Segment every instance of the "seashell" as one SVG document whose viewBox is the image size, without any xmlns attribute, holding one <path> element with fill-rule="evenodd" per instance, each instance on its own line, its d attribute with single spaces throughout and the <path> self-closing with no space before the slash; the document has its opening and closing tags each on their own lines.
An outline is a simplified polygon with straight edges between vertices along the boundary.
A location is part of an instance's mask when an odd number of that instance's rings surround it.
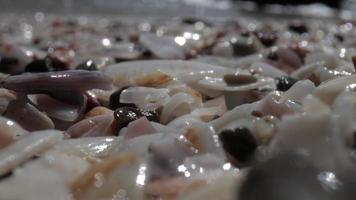
<svg viewBox="0 0 356 200">
<path fill-rule="evenodd" d="M 203 102 L 203 98 L 201 93 L 198 91 L 187 85 L 183 83 L 177 82 L 179 81 L 175 82 L 172 81 L 172 82 L 165 87 L 170 90 L 169 93 L 172 96 L 178 93 L 185 93 L 192 96 L 194 99 L 195 103 L 194 103 L 197 107 L 201 107 Z"/>
<path fill-rule="evenodd" d="M 52 130 L 46 130 L 42 131 L 33 132 L 25 136 L 3 149 L 0 153 L 0 176 L 10 172 L 19 165 L 22 164 L 36 155 L 45 151 L 54 145 L 62 140 L 63 136 L 62 131 Z"/>
<path fill-rule="evenodd" d="M 183 135 L 188 139 L 186 140 L 190 141 L 194 148 L 197 149 L 199 154 L 206 154 L 208 153 L 220 156 L 221 158 L 225 158 L 225 155 L 223 151 L 222 146 L 217 136 L 213 127 L 208 124 L 202 122 L 196 121 L 192 121 L 189 127 L 186 128 L 186 133 Z"/>
<path fill-rule="evenodd" d="M 244 69 L 249 67 L 250 66 L 254 63 L 259 62 L 261 62 L 263 58 L 263 55 L 259 53 L 255 53 L 257 54 L 254 54 L 246 56 L 240 58 L 236 61 L 236 65 L 234 66 L 240 66 L 238 67 Z"/>
<path fill-rule="evenodd" d="M 311 76 L 318 68 L 321 68 L 325 66 L 325 62 L 323 61 L 319 61 L 321 62 L 311 63 L 307 64 L 292 72 L 290 76 L 294 78 L 299 80 L 304 79 Z"/>
<path fill-rule="evenodd" d="M 322 85 L 317 86 L 313 92 L 313 94 L 319 98 L 325 103 L 329 105 L 331 105 L 339 94 L 347 88 L 353 88 L 356 81 L 356 75 L 352 75 L 350 76 L 346 76 L 333 79 L 321 84 Z"/>
<path fill-rule="evenodd" d="M 53 72 L 35 73 L 27 73 L 19 75 L 10 76 L 5 79 L 1 84 L 4 88 L 18 92 L 30 94 L 37 93 L 51 92 L 56 93 L 56 91 L 66 91 L 71 90 L 84 92 L 91 89 L 106 89 L 106 90 L 111 88 L 111 82 L 109 78 L 105 75 L 100 72 L 95 71 L 77 70 L 68 70 L 64 71 Z"/>
<path fill-rule="evenodd" d="M 214 120 L 209 123 L 214 129 L 215 131 L 219 132 L 224 127 L 228 124 L 236 120 L 238 120 L 246 117 L 250 117 L 252 111 L 257 110 L 257 106 L 260 104 L 257 102 L 250 104 L 243 104 L 239 106 L 237 106 L 231 110 L 225 113 L 220 117 Z"/>
<path fill-rule="evenodd" d="M 71 188 L 74 198 L 79 200 L 83 199 L 87 200 L 102 199 L 110 199 L 115 198 L 119 195 L 123 195 L 120 191 L 125 191 L 124 197 L 130 199 L 143 199 L 143 192 L 141 188 L 145 183 L 145 165 L 141 165 L 135 154 L 122 154 L 110 158 L 99 164 L 95 165 L 74 182 L 71 186 Z"/>
<path fill-rule="evenodd" d="M 337 54 L 333 48 L 329 47 L 322 45 L 324 46 L 317 47 L 307 54 L 305 58 L 305 63 L 308 64 L 314 63 L 322 61 L 325 62 L 325 67 L 326 65 L 328 69 L 334 69 L 338 66 L 339 60 L 337 56 Z"/>
<path fill-rule="evenodd" d="M 21 168 L 14 171 L 13 176 L 8 179 L 1 182 L 0 187 L 1 198 L 6 199 L 17 199 L 36 200 L 40 199 L 67 200 L 72 200 L 70 190 L 61 174 L 45 165 L 44 165 L 39 162 L 28 164 Z"/>
<path fill-rule="evenodd" d="M 164 135 L 163 133 L 155 133 L 153 134 L 144 135 L 137 137 L 133 138 L 129 140 L 128 140 L 117 147 L 113 152 L 114 153 L 129 152 L 134 153 L 140 156 L 146 155 L 148 152 L 148 148 L 151 143 L 155 141 L 158 141 L 165 136 Z"/>
<path fill-rule="evenodd" d="M 114 65 L 108 66 L 103 72 L 112 79 L 115 86 L 120 87 L 136 85 L 135 80 L 129 77 L 137 77 L 157 71 L 161 72 L 188 84 L 196 82 L 204 77 L 208 74 L 225 74 L 232 70 L 224 67 L 206 64 L 192 61 L 172 60 L 151 60 L 147 61 L 137 61 L 125 62 Z"/>
<path fill-rule="evenodd" d="M 190 200 L 207 199 L 211 199 L 232 200 L 239 199 L 238 196 L 243 180 L 243 176 L 235 172 L 231 172 L 229 173 L 223 173 L 219 175 L 214 179 L 210 180 L 208 184 L 201 184 L 197 187 L 198 186 L 193 187 L 192 185 L 188 186 L 179 195 L 178 200 Z"/>
<path fill-rule="evenodd" d="M 54 124 L 52 120 L 44 113 L 40 111 L 35 107 L 29 103 L 26 102 L 26 99 L 23 99 L 23 97 L 18 97 L 18 99 L 10 102 L 7 108 L 7 110 L 4 116 L 11 119 L 15 121 L 19 124 L 25 129 L 29 131 L 41 130 L 46 129 L 50 129 L 54 128 Z"/>
<path fill-rule="evenodd" d="M 198 85 L 202 87 L 214 90 L 223 91 L 232 91 L 230 92 L 244 91 L 251 90 L 270 85 L 274 85 L 274 80 L 271 78 L 262 78 L 255 82 L 236 86 L 231 86 L 227 84 L 223 78 L 222 78 L 205 77 L 204 79 L 200 80 L 199 79 Z"/>
<path fill-rule="evenodd" d="M 30 164 L 37 164 L 37 162 L 48 167 L 57 172 L 63 177 L 67 185 L 74 183 L 73 182 L 87 171 L 90 167 L 90 162 L 86 160 L 85 161 L 85 157 L 81 157 L 74 155 L 54 150 L 49 150 L 44 154 L 37 160 Z"/>
<path fill-rule="evenodd" d="M 152 121 L 150 122 L 151 124 L 157 132 L 162 133 L 172 133 L 179 134 L 180 130 L 170 127 L 166 125 L 162 125 L 161 123 L 157 123 Z"/>
<path fill-rule="evenodd" d="M 0 149 L 1 149 L 9 145 L 15 141 L 17 139 L 22 136 L 26 135 L 28 132 L 15 122 L 11 120 L 4 117 L 0 117 Z"/>
<path fill-rule="evenodd" d="M 31 97 L 29 97 L 39 110 L 46 112 L 46 114 L 50 117 L 60 120 L 68 122 L 73 122 L 77 120 L 84 112 L 84 106 L 80 105 L 71 105 L 57 100 L 47 95 L 37 94 L 39 95 L 32 95 L 32 99 Z"/>
<path fill-rule="evenodd" d="M 333 144 L 338 140 L 335 140 L 336 132 L 335 126 L 337 125 L 335 119 L 328 113 L 322 112 L 324 113 L 318 113 L 299 115 L 293 115 L 285 116 L 279 124 L 278 131 L 276 135 L 272 140 L 269 147 L 271 152 L 274 153 L 279 152 L 283 150 L 284 152 L 289 150 L 293 151 L 303 149 L 310 154 L 310 158 L 315 161 L 318 166 L 334 168 L 334 162 L 335 156 L 332 160 L 330 156 L 335 154 L 338 150 L 332 148 Z M 332 140 L 326 139 L 330 137 L 334 139 Z M 335 153 L 330 153 L 330 151 L 335 151 Z M 304 126 L 300 126 L 301 123 Z M 340 159 L 345 156 L 336 159 Z"/>
<path fill-rule="evenodd" d="M 106 114 L 104 115 L 100 115 L 85 119 L 76 123 L 69 128 L 65 131 L 65 134 L 72 138 L 85 137 L 89 137 L 106 136 L 115 135 L 115 125 L 113 124 L 114 120 L 114 118 L 113 114 Z"/>
<path fill-rule="evenodd" d="M 136 85 L 148 87 L 156 87 L 169 82 L 172 80 L 172 79 L 173 78 L 168 75 L 159 71 L 155 71 L 155 72 L 140 75 L 136 77 L 135 78 L 134 82 Z"/>
<path fill-rule="evenodd" d="M 308 80 L 300 80 L 302 81 L 297 81 L 291 88 L 284 93 L 280 100 L 282 102 L 284 102 L 288 100 L 299 103 L 301 103 L 303 98 L 314 91 L 315 87 L 314 83 Z"/>
<path fill-rule="evenodd" d="M 261 101 L 258 106 L 257 105 L 256 111 L 258 111 L 263 115 L 261 116 L 270 115 L 277 117 L 278 118 L 282 118 L 282 116 L 290 114 L 293 114 L 301 109 L 300 107 L 296 106 L 294 102 L 289 100 L 283 101 L 282 100 L 283 96 L 280 100 L 278 95 L 271 94 L 269 95 L 268 95 L 263 99 Z"/>
<path fill-rule="evenodd" d="M 146 110 L 154 110 L 162 106 L 168 102 L 170 98 L 169 91 L 169 89 L 164 88 L 160 89 L 147 87 L 129 87 L 121 92 L 120 97 L 120 103 L 131 103 L 135 104 L 138 108 Z"/>
<path fill-rule="evenodd" d="M 346 141 L 346 144 L 350 147 L 354 145 L 354 135 L 356 115 L 355 110 L 355 100 L 356 100 L 355 96 L 355 92 L 351 91 L 346 91 L 337 96 L 332 106 L 333 112 L 335 114 L 338 116 L 338 128 L 340 129 L 340 133 L 339 133 L 342 139 Z M 330 109 L 329 110 L 331 109 L 325 105 L 324 106 L 328 108 L 324 110 Z"/>
<path fill-rule="evenodd" d="M 110 97 L 113 92 L 115 92 L 115 89 L 109 90 L 92 89 L 92 90 L 87 91 L 88 94 L 95 98 L 99 101 L 101 105 L 108 106 L 109 106 L 110 102 Z"/>
<path fill-rule="evenodd" d="M 250 170 L 240 188 L 239 196 L 241 200 L 246 198 L 255 200 L 259 199 L 274 200 L 280 200 L 286 198 L 293 200 L 297 200 L 302 198 L 329 199 L 333 199 L 335 198 L 345 200 L 355 195 L 352 183 L 349 187 L 341 186 L 345 183 L 351 183 L 353 178 L 352 174 L 353 170 L 343 169 L 343 171 L 332 169 L 325 167 L 321 167 L 315 164 L 311 158 L 309 152 L 305 151 L 297 152 L 288 152 L 277 155 Z M 282 191 L 277 188 L 282 182 L 285 189 Z M 333 181 L 327 180 L 326 176 L 334 176 Z M 332 159 L 334 155 L 330 154 L 327 159 Z M 294 180 L 292 184 L 289 180 Z"/>
<path fill-rule="evenodd" d="M 154 156 L 159 159 L 165 160 L 167 161 L 172 165 L 176 165 L 181 164 L 186 157 L 190 157 L 196 154 L 197 150 L 193 147 L 189 140 L 183 137 L 171 134 L 167 134 L 169 135 L 164 136 L 161 140 L 152 142 L 148 147 L 148 151 Z"/>
<path fill-rule="evenodd" d="M 224 92 L 225 102 L 227 109 L 233 109 L 233 108 L 242 104 L 251 103 L 259 100 L 263 98 L 263 93 L 260 92 L 255 90 L 249 90 L 245 91 L 236 91 L 232 92 L 228 91 Z"/>
<path fill-rule="evenodd" d="M 180 177 L 174 177 L 172 178 L 167 178 L 154 181 L 153 181 L 149 183 L 145 187 L 145 193 L 147 196 L 158 197 L 162 199 L 176 199 L 180 193 L 184 190 L 189 190 L 187 189 L 193 190 L 198 188 L 206 184 L 205 180 L 194 179 L 194 180 L 186 178 Z"/>
<path fill-rule="evenodd" d="M 283 71 L 267 63 L 261 62 L 255 62 L 249 67 L 249 71 L 254 74 L 258 74 L 262 76 L 276 78 L 282 76 L 287 76 L 287 74 Z"/>
<path fill-rule="evenodd" d="M 279 63 L 285 64 L 295 69 L 298 69 L 302 64 L 302 62 L 299 56 L 292 50 L 288 48 L 278 48 L 276 52 L 276 55 L 277 53 L 279 59 L 278 60 Z"/>
<path fill-rule="evenodd" d="M 220 57 L 218 56 L 204 55 L 200 55 L 195 58 L 190 60 L 194 61 L 208 64 L 212 65 L 228 67 L 229 68 L 236 68 L 237 65 L 236 64 L 235 60 L 227 58 Z"/>
<path fill-rule="evenodd" d="M 69 155 L 73 155 L 81 157 L 86 157 L 105 158 L 112 154 L 111 153 L 118 145 L 122 143 L 122 138 L 112 136 L 110 137 L 86 137 L 74 139 L 66 140 L 63 141 L 54 146 L 54 151 L 59 151 L 65 153 Z"/>
<path fill-rule="evenodd" d="M 8 90 L 1 88 L 0 89 L 0 114 L 3 114 L 6 110 L 10 102 L 16 99 L 16 95 L 12 93 Z"/>
<path fill-rule="evenodd" d="M 327 105 L 318 98 L 315 96 L 311 94 L 310 94 L 306 96 L 302 101 L 303 108 L 306 113 L 310 113 L 310 114 L 314 113 L 325 112 L 330 112 L 330 109 L 328 105 Z"/>
<path fill-rule="evenodd" d="M 161 123 L 166 124 L 170 121 L 171 121 L 173 117 L 175 117 L 186 114 L 190 112 L 193 104 L 194 104 L 194 97 L 186 93 L 180 92 L 181 93 L 174 94 L 170 99 L 163 107 L 161 114 L 160 121 Z"/>
<path fill-rule="evenodd" d="M 133 121 L 128 124 L 126 132 L 123 136 L 125 140 L 128 140 L 132 138 L 137 137 L 144 135 L 157 133 L 157 131 L 151 124 L 149 120 L 145 117 L 142 117 L 138 119 Z"/>
<path fill-rule="evenodd" d="M 113 114 L 114 112 L 114 111 L 102 106 L 98 106 L 96 107 L 95 107 L 85 114 L 84 118 L 89 118 L 101 115 L 109 114 Z"/>
<path fill-rule="evenodd" d="M 195 116 L 195 118 L 199 119 L 204 122 L 208 122 L 212 120 L 217 116 L 220 116 L 227 110 L 222 108 L 217 106 L 217 107 L 199 108 L 193 110 L 190 114 L 190 115 Z"/>
</svg>

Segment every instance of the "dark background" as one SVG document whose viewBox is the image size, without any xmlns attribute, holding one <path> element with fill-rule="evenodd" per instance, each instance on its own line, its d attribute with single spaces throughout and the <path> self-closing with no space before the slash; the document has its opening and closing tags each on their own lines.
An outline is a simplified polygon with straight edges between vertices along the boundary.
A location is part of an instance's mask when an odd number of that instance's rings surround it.
<svg viewBox="0 0 356 200">
<path fill-rule="evenodd" d="M 338 9 L 341 7 L 342 1 L 340 0 L 283 0 L 248 0 L 254 2 L 260 5 L 273 4 L 292 5 L 306 4 L 317 3 L 322 3 L 330 7 L 332 7 Z M 243 1 L 247 1 L 247 0 L 243 0 Z"/>
</svg>

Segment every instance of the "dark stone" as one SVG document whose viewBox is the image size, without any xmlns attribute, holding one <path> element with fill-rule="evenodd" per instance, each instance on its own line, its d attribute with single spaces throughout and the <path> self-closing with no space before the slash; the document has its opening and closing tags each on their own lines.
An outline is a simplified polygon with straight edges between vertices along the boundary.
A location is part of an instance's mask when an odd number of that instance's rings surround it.
<svg viewBox="0 0 356 200">
<path fill-rule="evenodd" d="M 306 26 L 302 21 L 298 20 L 295 20 L 288 26 L 289 30 L 290 30 L 299 34 L 307 33 L 308 32 L 308 28 Z"/>
<path fill-rule="evenodd" d="M 276 80 L 277 90 L 282 91 L 286 91 L 292 87 L 298 80 L 295 79 L 291 77 L 287 76 L 283 76 L 276 78 Z"/>
<path fill-rule="evenodd" d="M 69 68 L 68 64 L 63 62 L 62 61 L 58 59 L 53 57 L 48 56 L 43 59 L 37 59 L 29 63 L 25 68 L 25 72 L 37 73 L 42 72 L 59 71 L 68 70 Z"/>
<path fill-rule="evenodd" d="M 236 160 L 244 162 L 249 160 L 257 148 L 257 144 L 256 140 L 249 130 L 247 128 L 243 127 L 239 127 L 234 130 L 225 130 L 220 133 L 219 136 L 220 141 L 221 141 L 226 152 L 233 156 Z"/>
<path fill-rule="evenodd" d="M 278 37 L 277 33 L 273 32 L 256 32 L 255 34 L 256 36 L 264 46 L 269 47 L 270 47 L 275 44 L 276 40 L 277 42 Z"/>
<path fill-rule="evenodd" d="M 7 73 L 9 73 L 11 70 L 12 66 L 13 66 L 19 63 L 19 60 L 17 58 L 13 57 L 9 57 L 0 55 L 0 72 Z"/>
<path fill-rule="evenodd" d="M 77 69 L 85 70 L 90 71 L 97 71 L 98 69 L 98 68 L 95 62 L 94 61 L 89 59 L 90 60 L 87 60 L 79 64 L 76 68 Z"/>
</svg>

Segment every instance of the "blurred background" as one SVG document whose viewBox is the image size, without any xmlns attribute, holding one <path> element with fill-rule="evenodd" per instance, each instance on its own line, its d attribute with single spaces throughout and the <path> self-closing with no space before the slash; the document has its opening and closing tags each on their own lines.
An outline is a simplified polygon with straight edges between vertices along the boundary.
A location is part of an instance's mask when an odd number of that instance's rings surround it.
<svg viewBox="0 0 356 200">
<path fill-rule="evenodd" d="M 218 15 L 233 15 L 239 12 L 263 12 L 275 14 L 288 14 L 316 15 L 327 16 L 342 12 L 345 15 L 353 15 L 353 11 L 356 11 L 355 0 L 288 0 L 284 1 L 278 0 L 193 0 L 11 0 L 0 0 L 0 12 L 37 12 L 66 13 L 70 14 L 81 13 L 91 13 L 122 15 L 135 15 L 139 16 L 152 14 L 167 15 L 179 15 L 194 14 L 198 15 L 202 14 L 211 16 Z"/>
</svg>

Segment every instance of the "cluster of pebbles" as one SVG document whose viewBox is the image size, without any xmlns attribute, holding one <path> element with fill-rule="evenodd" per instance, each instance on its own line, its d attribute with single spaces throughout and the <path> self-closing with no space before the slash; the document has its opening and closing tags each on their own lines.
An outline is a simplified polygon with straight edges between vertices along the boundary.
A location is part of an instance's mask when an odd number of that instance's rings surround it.
<svg viewBox="0 0 356 200">
<path fill-rule="evenodd" d="M 334 199 L 347 200 L 356 198 L 356 153 L 356 77 L 355 73 L 356 57 L 356 22 L 343 20 L 335 21 L 295 19 L 291 20 L 256 19 L 245 17 L 236 19 L 212 20 L 189 17 L 170 19 L 59 18 L 36 14 L 35 19 L 2 20 L 0 27 L 0 199 L 33 200 L 49 199 L 56 200 L 117 200 L 121 199 L 140 200 L 200 200 L 204 199 L 239 200 L 294 200 L 304 199 L 325 200 Z"/>
</svg>

